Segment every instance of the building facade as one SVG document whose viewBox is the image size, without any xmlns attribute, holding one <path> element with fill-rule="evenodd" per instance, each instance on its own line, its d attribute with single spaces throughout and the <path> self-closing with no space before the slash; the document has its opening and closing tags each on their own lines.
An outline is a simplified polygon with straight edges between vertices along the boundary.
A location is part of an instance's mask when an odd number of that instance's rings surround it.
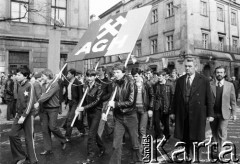
<svg viewBox="0 0 240 164">
<path fill-rule="evenodd" d="M 132 54 L 137 60 L 136 64 L 132 65 L 130 61 L 130 68 L 139 65 L 140 68 L 150 67 L 157 71 L 162 69 L 163 67 L 167 67 L 171 69 L 176 68 L 180 74 L 184 72 L 183 60 L 185 56 L 191 55 L 196 57 L 198 61 L 198 71 L 208 76 L 212 75 L 215 67 L 219 65 L 223 65 L 226 66 L 228 75 L 240 78 L 240 43 L 239 39 L 240 33 L 240 0 L 122 0 L 114 6 L 103 13 L 98 17 L 103 18 L 109 15 L 114 15 L 118 13 L 141 7 L 148 5 L 152 5 L 152 10 L 143 28 Z M 111 58 L 102 60 L 102 64 L 108 66 L 115 62 L 119 61 L 116 56 Z"/>
<path fill-rule="evenodd" d="M 52 65 L 55 67 L 61 68 L 66 60 L 68 53 L 72 50 L 88 27 L 89 21 L 89 4 L 88 0 L 15 0 L 0 0 L 0 4 L 1 8 L 0 13 L 0 72 L 10 72 L 18 67 L 28 65 L 31 71 L 39 71 Z M 60 45 L 56 47 L 55 43 L 49 44 L 50 40 L 50 36 L 54 39 L 55 34 L 59 39 Z M 74 67 L 80 70 L 83 68 L 83 62 L 79 62 L 78 64 L 74 64 Z M 58 50 L 54 53 L 48 53 L 54 51 L 49 51 L 50 48 Z"/>
</svg>

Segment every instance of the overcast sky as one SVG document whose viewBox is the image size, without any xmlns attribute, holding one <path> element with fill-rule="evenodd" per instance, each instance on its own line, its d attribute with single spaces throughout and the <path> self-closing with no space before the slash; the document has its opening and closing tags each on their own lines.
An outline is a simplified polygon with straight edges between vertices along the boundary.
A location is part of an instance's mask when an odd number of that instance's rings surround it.
<svg viewBox="0 0 240 164">
<path fill-rule="evenodd" d="M 90 15 L 95 14 L 97 16 L 98 16 L 111 7 L 120 1 L 122 0 L 89 0 L 90 10 Z"/>
</svg>

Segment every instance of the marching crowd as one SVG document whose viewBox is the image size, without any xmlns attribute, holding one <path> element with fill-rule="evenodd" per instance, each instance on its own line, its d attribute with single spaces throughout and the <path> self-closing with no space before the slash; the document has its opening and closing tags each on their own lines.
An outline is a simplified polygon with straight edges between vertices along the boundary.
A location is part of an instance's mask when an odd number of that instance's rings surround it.
<svg viewBox="0 0 240 164">
<path fill-rule="evenodd" d="M 226 74 L 225 67 L 221 66 L 215 68 L 214 77 L 209 78 L 197 72 L 197 64 L 195 58 L 191 57 L 185 59 L 185 74 L 179 77 L 175 69 L 170 72 L 167 68 L 155 73 L 149 68 L 143 71 L 138 68 L 134 68 L 128 74 L 124 65 L 118 64 L 113 67 L 110 73 L 103 67 L 99 67 L 98 70 L 87 70 L 84 76 L 80 74 L 74 69 L 67 70 L 67 74 L 58 79 L 55 78 L 51 70 L 46 69 L 41 72 L 31 74 L 27 67 L 21 67 L 14 73 L 8 76 L 7 80 L 1 80 L 1 85 L 4 86 L 3 97 L 7 104 L 7 120 L 13 120 L 12 128 L 9 134 L 10 145 L 14 163 L 20 164 L 25 163 L 39 163 L 35 152 L 34 139 L 34 117 L 39 115 L 41 123 L 43 136 L 44 150 L 40 155 L 49 155 L 53 153 L 51 135 L 52 134 L 60 141 L 62 150 L 65 150 L 69 141 L 71 141 L 72 127 L 71 125 L 75 115 L 79 116 L 74 123 L 74 125 L 82 135 L 88 133 L 87 152 L 86 159 L 82 163 L 91 163 L 95 161 L 97 157 L 102 157 L 105 153 L 106 149 L 99 130 L 102 117 L 106 116 L 106 108 L 110 107 L 113 114 L 113 119 L 109 119 L 104 126 L 107 135 L 113 133 L 113 149 L 109 163 L 112 164 L 121 164 L 122 148 L 122 144 L 125 139 L 125 133 L 128 133 L 132 146 L 132 163 L 143 163 L 142 158 L 142 140 L 144 136 L 148 135 L 147 129 L 153 129 L 153 136 L 158 143 L 163 137 L 168 138 L 172 137 L 169 129 L 170 124 L 174 125 L 174 137 L 186 143 L 186 153 L 190 159 L 192 152 L 192 143 L 198 141 L 203 141 L 205 138 L 205 133 L 206 119 L 210 122 L 213 138 L 220 146 L 215 150 L 216 155 L 224 149 L 221 145 L 227 138 L 227 133 L 228 121 L 231 119 L 236 120 L 236 102 L 239 88 L 239 84 L 234 77 L 231 82 L 225 78 Z M 67 116 L 63 126 L 66 132 L 63 135 L 57 124 L 58 114 L 62 112 L 62 103 L 68 104 L 69 108 Z M 19 134 L 24 129 L 27 153 L 24 151 L 22 145 Z M 87 94 L 82 105 L 79 105 L 84 94 Z M 96 154 L 96 146 L 100 150 Z"/>
</svg>

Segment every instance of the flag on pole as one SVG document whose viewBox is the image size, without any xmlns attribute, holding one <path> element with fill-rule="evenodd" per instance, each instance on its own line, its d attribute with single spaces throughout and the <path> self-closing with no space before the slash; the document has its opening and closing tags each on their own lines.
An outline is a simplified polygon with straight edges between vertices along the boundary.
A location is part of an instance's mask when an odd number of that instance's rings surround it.
<svg viewBox="0 0 240 164">
<path fill-rule="evenodd" d="M 123 54 L 130 54 L 133 49 L 144 24 L 151 10 L 151 6 L 147 6 L 140 8 L 128 11 L 128 12 L 121 13 L 98 20 L 91 23 L 88 29 L 82 37 L 77 45 L 74 49 L 68 56 L 67 62 L 97 58 L 107 56 Z"/>
</svg>

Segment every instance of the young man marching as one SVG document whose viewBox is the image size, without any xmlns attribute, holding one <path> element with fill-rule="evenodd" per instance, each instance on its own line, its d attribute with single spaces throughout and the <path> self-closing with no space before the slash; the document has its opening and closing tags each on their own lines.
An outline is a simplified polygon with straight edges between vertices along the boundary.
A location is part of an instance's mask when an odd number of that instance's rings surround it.
<svg viewBox="0 0 240 164">
<path fill-rule="evenodd" d="M 148 122 L 148 116 L 150 119 L 153 115 L 153 109 L 154 95 L 152 86 L 145 80 L 141 77 L 142 72 L 140 69 L 136 68 L 134 69 L 132 69 L 131 73 L 135 81 L 136 86 L 137 86 L 136 105 L 138 117 L 139 124 L 140 140 L 142 140 L 142 137 L 146 135 L 147 124 Z"/>
<path fill-rule="evenodd" d="M 62 145 L 62 149 L 65 150 L 66 148 L 66 144 L 67 140 L 66 139 L 62 134 L 60 130 L 57 126 L 57 120 L 58 114 L 60 110 L 60 106 L 59 93 L 60 87 L 57 81 L 53 83 L 53 74 L 51 70 L 47 69 L 45 69 L 42 73 L 42 81 L 47 85 L 46 89 L 50 88 L 48 92 L 43 93 L 37 103 L 33 104 L 35 108 L 39 108 L 39 102 L 42 106 L 42 113 L 41 111 L 40 116 L 43 132 L 43 136 L 44 146 L 45 150 L 39 154 L 42 155 L 47 155 L 52 154 L 52 148 L 51 133 L 60 141 Z"/>
<path fill-rule="evenodd" d="M 84 104 L 82 107 L 78 107 L 75 112 L 78 116 L 81 111 L 86 111 L 87 113 L 87 117 L 89 128 L 88 138 L 87 147 L 87 152 L 88 152 L 86 161 L 81 162 L 84 164 L 86 164 L 94 162 L 95 154 L 95 152 L 96 142 L 100 152 L 98 156 L 102 156 L 105 152 L 105 148 L 101 139 L 97 133 L 98 129 L 99 122 L 100 122 L 103 104 L 101 98 L 103 95 L 103 90 L 101 84 L 96 81 L 97 75 L 97 71 L 93 70 L 89 70 L 86 72 L 87 80 L 88 84 L 87 84 L 89 89 L 85 99 Z"/>
<path fill-rule="evenodd" d="M 155 101 L 154 108 L 155 106 L 154 115 L 154 121 L 155 133 L 155 137 L 156 139 L 160 139 L 162 136 L 162 132 L 160 128 L 160 119 L 164 127 L 163 133 L 167 139 L 170 137 L 169 124 L 169 117 L 171 109 L 174 93 L 174 89 L 173 85 L 169 80 L 168 82 L 165 78 L 167 74 L 165 71 L 160 71 L 158 74 L 158 79 L 159 81 L 155 84 L 154 88 L 155 94 Z"/>
<path fill-rule="evenodd" d="M 16 111 L 17 113 L 13 123 L 12 128 L 9 135 L 11 150 L 13 157 L 14 163 L 21 164 L 25 162 L 28 157 L 30 161 L 30 163 L 35 164 L 38 162 L 35 151 L 34 141 L 33 137 L 34 129 L 33 130 L 34 126 L 33 105 L 35 100 L 36 99 L 34 93 L 33 85 L 28 80 L 30 73 L 29 69 L 26 67 L 22 67 L 24 68 L 20 68 L 17 74 L 16 78 L 19 83 L 18 94 L 17 98 Z M 24 130 L 25 136 L 26 146 L 27 150 L 27 154 L 24 152 L 19 134 L 22 129 Z"/>
<path fill-rule="evenodd" d="M 76 70 L 74 69 L 69 69 L 68 72 L 67 77 L 69 81 L 67 86 L 66 89 L 67 102 L 69 105 L 69 110 L 68 115 L 66 121 L 66 130 L 65 137 L 70 140 L 71 139 L 72 129 L 71 124 L 75 114 L 75 111 L 82 98 L 83 94 L 83 87 L 80 81 L 75 78 L 76 72 Z M 83 119 L 79 120 L 77 120 L 75 121 L 75 125 L 81 134 L 85 133 L 84 132 L 84 130 Z"/>
<path fill-rule="evenodd" d="M 124 134 L 126 130 L 128 131 L 131 139 L 132 145 L 132 163 L 141 163 L 142 161 L 140 150 L 140 146 L 138 138 L 138 121 L 137 117 L 136 108 L 135 109 L 137 90 L 133 80 L 128 77 L 125 73 L 125 69 L 124 65 L 116 65 L 113 67 L 113 71 L 115 78 L 116 76 L 116 80 L 113 84 L 113 88 L 117 87 L 116 97 L 115 97 L 114 101 L 109 101 L 109 106 L 113 108 L 114 115 L 115 119 L 114 136 L 113 143 L 113 153 L 110 160 L 110 164 L 121 164 L 122 148 L 122 143 Z"/>
</svg>

